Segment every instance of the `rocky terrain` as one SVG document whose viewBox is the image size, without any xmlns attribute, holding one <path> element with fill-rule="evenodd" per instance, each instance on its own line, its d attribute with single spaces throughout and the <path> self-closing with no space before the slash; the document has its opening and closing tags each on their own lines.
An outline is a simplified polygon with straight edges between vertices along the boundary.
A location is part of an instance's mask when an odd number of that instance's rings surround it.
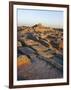
<svg viewBox="0 0 71 90">
<path fill-rule="evenodd" d="M 41 24 L 37 24 L 30 27 L 31 26 L 22 26 L 17 28 L 17 79 L 20 80 L 28 80 L 41 79 L 45 79 L 62 78 L 63 76 L 63 29 L 53 28 L 46 26 L 45 26 Z"/>
</svg>

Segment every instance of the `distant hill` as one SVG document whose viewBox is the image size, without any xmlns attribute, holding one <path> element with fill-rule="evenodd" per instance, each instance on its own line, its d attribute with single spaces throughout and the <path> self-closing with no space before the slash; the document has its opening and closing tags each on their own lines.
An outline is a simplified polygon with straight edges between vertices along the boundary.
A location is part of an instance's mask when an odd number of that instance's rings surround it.
<svg viewBox="0 0 71 90">
<path fill-rule="evenodd" d="M 62 33 L 63 29 L 58 28 L 54 28 L 47 26 L 44 25 L 40 23 L 39 23 L 37 24 L 36 24 L 32 26 L 25 26 L 17 27 L 17 29 L 19 32 L 20 30 L 22 34 L 29 32 L 31 32 L 35 33 L 33 32 L 38 33 L 49 33 L 50 32 L 55 33 L 55 31 L 61 31 Z"/>
<path fill-rule="evenodd" d="M 48 28 L 40 23 L 33 26 L 33 27 L 35 31 L 36 32 L 40 32 L 41 33 L 46 32 Z"/>
</svg>

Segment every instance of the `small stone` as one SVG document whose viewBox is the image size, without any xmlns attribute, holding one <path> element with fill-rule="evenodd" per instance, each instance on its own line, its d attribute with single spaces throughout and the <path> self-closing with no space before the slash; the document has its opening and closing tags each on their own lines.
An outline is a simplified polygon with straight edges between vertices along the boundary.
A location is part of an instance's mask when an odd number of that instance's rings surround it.
<svg viewBox="0 0 71 90">
<path fill-rule="evenodd" d="M 22 45 L 20 41 L 19 40 L 17 43 L 17 47 L 23 46 Z"/>
<path fill-rule="evenodd" d="M 31 62 L 29 58 L 25 55 L 20 55 L 17 59 L 17 64 L 18 66 L 31 64 Z"/>
</svg>

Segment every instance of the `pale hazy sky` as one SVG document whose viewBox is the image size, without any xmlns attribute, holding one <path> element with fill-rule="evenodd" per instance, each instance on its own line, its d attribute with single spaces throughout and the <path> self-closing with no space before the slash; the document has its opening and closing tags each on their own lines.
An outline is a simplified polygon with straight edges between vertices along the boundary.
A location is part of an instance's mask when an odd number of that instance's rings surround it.
<svg viewBox="0 0 71 90">
<path fill-rule="evenodd" d="M 47 25 L 53 27 L 62 28 L 63 26 L 63 11 L 58 11 L 44 10 L 40 10 L 26 9 L 17 9 L 17 20 L 18 26 L 29 25 L 29 26 L 32 25 L 32 26 L 36 24 L 41 23 L 45 25 Z"/>
</svg>

